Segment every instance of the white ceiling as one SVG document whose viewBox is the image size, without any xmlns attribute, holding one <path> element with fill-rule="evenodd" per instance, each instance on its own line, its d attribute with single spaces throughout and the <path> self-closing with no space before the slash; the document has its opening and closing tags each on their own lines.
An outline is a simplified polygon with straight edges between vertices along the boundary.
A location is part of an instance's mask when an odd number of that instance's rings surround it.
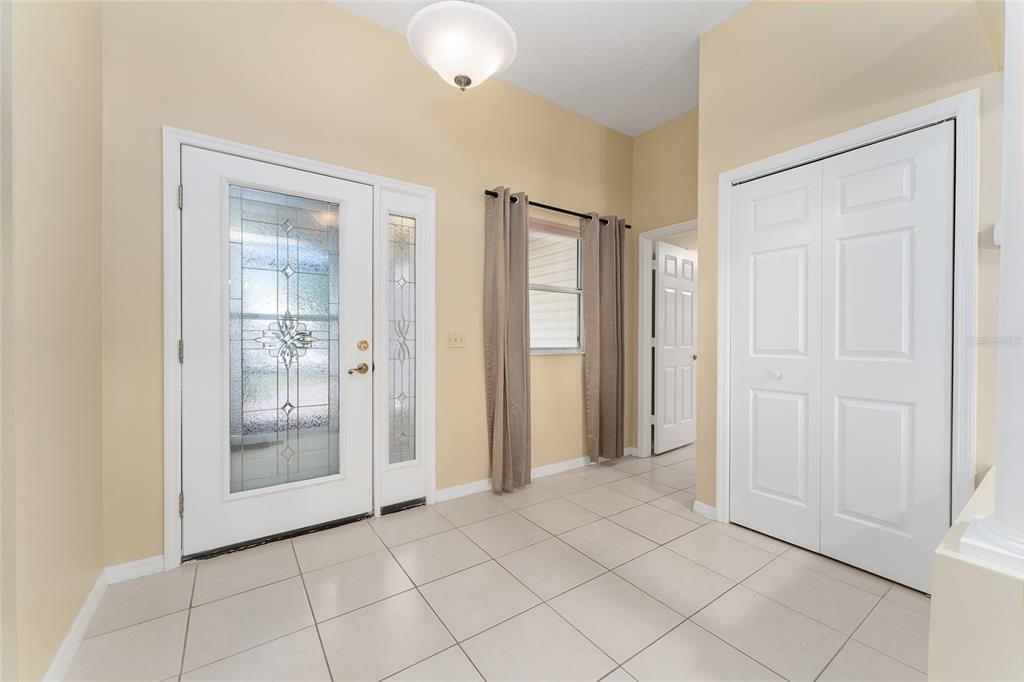
<svg viewBox="0 0 1024 682">
<path fill-rule="evenodd" d="M 749 0 L 620 0 L 590 1 L 488 0 L 482 3 L 502 14 L 518 35 L 518 58 L 499 78 L 630 136 L 638 135 L 698 106 L 699 36 L 746 5 Z M 354 14 L 403 35 L 410 17 L 427 1 L 330 0 Z"/>
</svg>

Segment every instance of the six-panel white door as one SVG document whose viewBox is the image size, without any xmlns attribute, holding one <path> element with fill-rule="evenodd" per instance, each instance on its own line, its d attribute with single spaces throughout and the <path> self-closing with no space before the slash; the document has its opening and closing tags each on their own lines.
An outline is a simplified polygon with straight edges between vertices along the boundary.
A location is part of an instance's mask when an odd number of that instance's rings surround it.
<svg viewBox="0 0 1024 682">
<path fill-rule="evenodd" d="M 696 341 L 697 253 L 659 240 L 656 245 L 655 306 L 654 409 L 654 453 L 659 454 L 695 442 L 696 436 L 695 403 L 696 387 L 695 355 Z"/>
<path fill-rule="evenodd" d="M 953 122 L 947 122 L 827 159 L 823 163 L 823 253 L 830 266 L 823 268 L 822 295 L 822 431 L 821 456 L 822 512 L 821 547 L 822 553 L 928 592 L 932 555 L 950 524 L 953 244 Z"/>
<path fill-rule="evenodd" d="M 184 202 L 181 215 L 182 281 L 182 423 L 183 555 L 191 555 L 329 521 L 372 512 L 372 351 L 367 340 L 372 339 L 372 190 L 370 186 L 184 145 L 181 151 Z"/>
<path fill-rule="evenodd" d="M 929 590 L 931 555 L 950 523 L 952 351 L 953 125 L 950 121 L 740 185 L 732 191 L 731 325 L 732 339 L 730 516 L 731 520 L 925 591 Z"/>
<path fill-rule="evenodd" d="M 738 186 L 732 192 L 731 306 L 732 316 L 732 341 L 730 517 L 733 521 L 816 551 L 819 546 L 819 461 L 820 401 L 821 163 L 800 167 Z"/>
</svg>

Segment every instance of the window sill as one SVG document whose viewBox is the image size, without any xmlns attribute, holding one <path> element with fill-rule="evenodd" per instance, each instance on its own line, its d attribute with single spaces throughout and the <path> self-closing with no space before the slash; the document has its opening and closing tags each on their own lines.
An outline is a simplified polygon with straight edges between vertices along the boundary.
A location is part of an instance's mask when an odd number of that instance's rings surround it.
<svg viewBox="0 0 1024 682">
<path fill-rule="evenodd" d="M 530 355 L 584 355 L 585 353 L 583 349 L 530 349 Z"/>
</svg>

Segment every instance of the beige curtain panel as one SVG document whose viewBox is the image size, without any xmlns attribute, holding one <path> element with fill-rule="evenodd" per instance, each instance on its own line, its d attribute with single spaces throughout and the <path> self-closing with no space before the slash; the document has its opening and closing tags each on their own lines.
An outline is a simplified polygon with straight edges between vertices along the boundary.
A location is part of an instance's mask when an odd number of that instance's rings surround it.
<svg viewBox="0 0 1024 682">
<path fill-rule="evenodd" d="M 528 199 L 524 193 L 512 195 L 507 187 L 497 187 L 497 197 L 486 196 L 485 235 L 484 337 L 489 442 L 493 491 L 510 492 L 531 482 L 530 363 L 528 272 Z"/>
<path fill-rule="evenodd" d="M 581 221 L 584 337 L 585 437 L 587 453 L 593 463 L 602 458 L 622 458 L 624 447 L 624 333 L 622 256 L 625 221 L 614 216 L 603 217 L 608 222 L 603 226 L 597 213 Z"/>
</svg>

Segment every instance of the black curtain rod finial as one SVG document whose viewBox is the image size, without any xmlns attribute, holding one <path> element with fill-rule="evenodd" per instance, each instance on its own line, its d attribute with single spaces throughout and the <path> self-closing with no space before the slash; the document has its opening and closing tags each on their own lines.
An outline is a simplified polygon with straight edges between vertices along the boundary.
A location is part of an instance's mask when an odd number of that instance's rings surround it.
<svg viewBox="0 0 1024 682">
<path fill-rule="evenodd" d="M 577 217 L 583 219 L 588 219 L 592 217 L 586 214 L 534 201 L 529 201 L 529 205 L 539 208 Z M 485 190 L 485 195 L 497 198 L 498 192 L 491 190 Z M 601 225 L 605 225 L 609 222 L 603 218 L 599 220 Z M 511 201 L 516 204 L 519 197 L 512 196 Z M 632 229 L 632 225 L 626 224 L 625 229 Z"/>
</svg>

